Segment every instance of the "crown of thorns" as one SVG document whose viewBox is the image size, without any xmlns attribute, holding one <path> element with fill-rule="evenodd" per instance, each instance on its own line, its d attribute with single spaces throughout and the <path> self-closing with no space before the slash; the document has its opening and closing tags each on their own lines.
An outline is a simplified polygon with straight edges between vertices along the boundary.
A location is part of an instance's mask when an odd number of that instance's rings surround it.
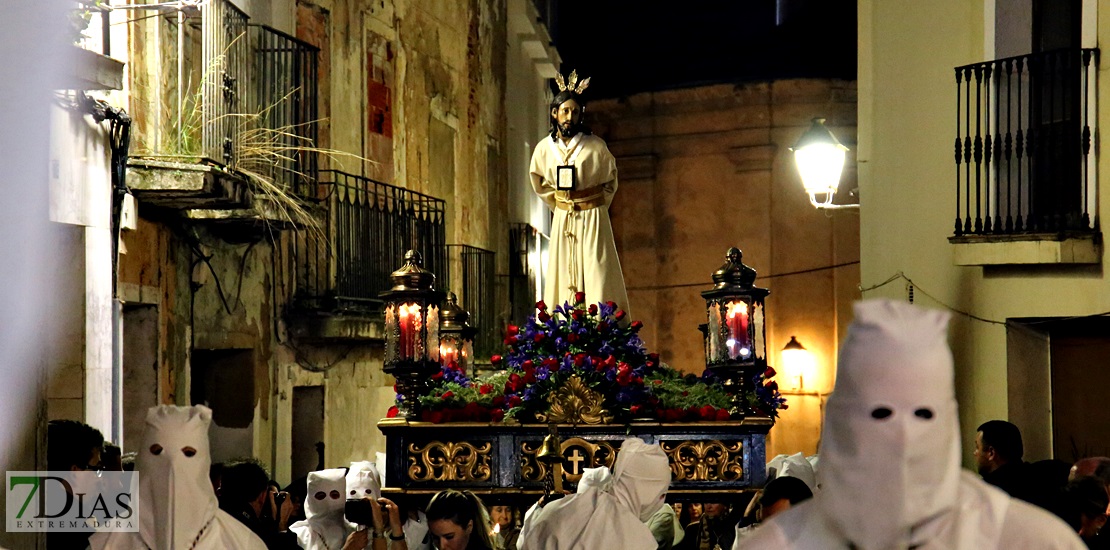
<svg viewBox="0 0 1110 550">
<path fill-rule="evenodd" d="M 582 94 L 587 88 L 590 82 L 591 78 L 585 78 L 579 82 L 578 76 L 575 69 L 569 75 L 565 80 L 561 73 L 557 73 L 555 79 L 560 92 L 569 90 L 577 94 Z"/>
</svg>

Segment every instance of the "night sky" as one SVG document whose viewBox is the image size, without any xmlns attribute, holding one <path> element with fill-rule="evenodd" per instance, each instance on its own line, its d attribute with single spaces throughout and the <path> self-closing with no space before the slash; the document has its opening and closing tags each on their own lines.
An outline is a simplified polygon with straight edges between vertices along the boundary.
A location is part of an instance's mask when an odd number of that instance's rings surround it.
<svg viewBox="0 0 1110 550">
<path fill-rule="evenodd" d="M 575 68 L 583 75 L 592 77 L 588 98 L 617 97 L 636 93 L 715 83 L 736 83 L 794 77 L 829 77 L 855 79 L 857 50 L 856 0 L 687 0 L 683 2 L 648 0 L 556 0 L 552 34 L 563 60 L 563 74 Z"/>
</svg>

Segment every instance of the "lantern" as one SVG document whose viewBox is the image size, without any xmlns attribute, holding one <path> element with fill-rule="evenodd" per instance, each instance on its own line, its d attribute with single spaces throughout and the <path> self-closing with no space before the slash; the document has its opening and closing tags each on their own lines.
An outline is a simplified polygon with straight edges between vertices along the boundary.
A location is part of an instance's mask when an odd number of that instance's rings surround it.
<svg viewBox="0 0 1110 550">
<path fill-rule="evenodd" d="M 440 364 L 445 367 L 450 367 L 472 376 L 475 374 L 468 371 L 473 365 L 473 341 L 477 330 L 468 323 L 469 313 L 458 305 L 456 295 L 450 291 L 440 314 L 441 320 L 439 335 L 439 348 Z"/>
<path fill-rule="evenodd" d="M 712 275 L 714 285 L 712 289 L 704 291 L 700 294 L 706 301 L 707 321 L 703 330 L 707 368 L 719 376 L 734 400 L 733 414 L 745 414 L 749 412 L 743 398 L 744 390 L 751 386 L 753 377 L 765 370 L 767 366 L 765 332 L 765 317 L 764 302 L 769 290 L 753 286 L 757 272 L 752 268 L 743 264 L 741 251 L 735 247 L 729 249 L 726 255 L 726 263 Z"/>
<path fill-rule="evenodd" d="M 814 359 L 811 353 L 792 335 L 782 352 L 782 362 L 784 374 L 788 389 L 802 392 L 805 388 L 805 379 L 813 379 L 815 368 Z"/>
<path fill-rule="evenodd" d="M 386 340 L 384 366 L 384 371 L 394 376 L 397 382 L 397 392 L 401 397 L 398 407 L 398 415 L 413 419 L 417 413 L 417 397 L 422 391 L 428 379 L 439 370 L 440 332 L 440 306 L 445 294 L 434 289 L 436 275 L 422 268 L 422 257 L 416 251 L 410 250 L 405 255 L 405 264 L 391 275 L 392 288 L 380 295 L 384 302 L 385 332 Z"/>
</svg>

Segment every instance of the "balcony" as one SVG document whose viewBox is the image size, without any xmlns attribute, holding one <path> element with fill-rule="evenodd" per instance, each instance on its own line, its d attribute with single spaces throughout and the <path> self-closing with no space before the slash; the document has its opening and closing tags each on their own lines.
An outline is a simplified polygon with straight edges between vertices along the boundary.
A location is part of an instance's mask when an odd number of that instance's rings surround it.
<svg viewBox="0 0 1110 550">
<path fill-rule="evenodd" d="M 1090 153 L 1098 115 L 1094 108 L 1098 49 L 1064 49 L 955 67 L 957 106 L 957 134 L 954 145 L 956 209 L 953 235 L 949 240 L 956 246 L 955 257 L 957 265 L 1082 264 L 1101 262 L 1101 241 L 1095 156 Z"/>
<path fill-rule="evenodd" d="M 401 265 L 405 250 L 415 249 L 424 257 L 424 267 L 436 274 L 439 284 L 448 279 L 447 247 L 445 241 L 445 202 L 440 199 L 341 171 L 323 169 L 319 186 L 325 193 L 321 203 L 323 212 L 319 230 L 309 229 L 297 232 L 293 240 L 289 265 L 295 290 L 293 307 L 290 313 L 292 334 L 302 340 L 382 340 L 380 293 L 389 289 L 389 275 Z"/>
<path fill-rule="evenodd" d="M 184 218 L 224 225 L 272 229 L 310 224 L 310 205 L 320 199 L 317 177 L 317 48 L 270 27 L 250 24 L 246 15 L 227 0 L 216 0 L 135 23 L 138 36 L 151 36 L 150 46 L 137 56 L 136 67 L 150 69 L 150 73 L 136 74 L 136 89 L 145 90 L 136 102 L 146 124 L 138 139 L 129 169 L 138 186 L 137 197 L 160 207 L 181 210 Z"/>
<path fill-rule="evenodd" d="M 440 287 L 456 292 L 459 305 L 470 313 L 469 323 L 477 330 L 474 343 L 475 360 L 481 362 L 489 359 L 500 346 L 503 326 L 497 317 L 496 306 L 495 255 L 492 251 L 468 245 L 448 245 L 448 278 Z"/>
</svg>

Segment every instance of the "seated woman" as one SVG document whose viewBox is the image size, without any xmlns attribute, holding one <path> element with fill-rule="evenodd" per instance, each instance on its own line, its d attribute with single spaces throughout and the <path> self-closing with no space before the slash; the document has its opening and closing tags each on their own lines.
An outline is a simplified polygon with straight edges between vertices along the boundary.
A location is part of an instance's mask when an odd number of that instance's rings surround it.
<svg viewBox="0 0 1110 550">
<path fill-rule="evenodd" d="M 438 493 L 433 497 L 426 510 L 429 531 L 434 545 L 440 550 L 496 550 L 491 534 L 492 530 L 487 510 L 477 497 L 469 491 L 446 490 Z"/>
</svg>

